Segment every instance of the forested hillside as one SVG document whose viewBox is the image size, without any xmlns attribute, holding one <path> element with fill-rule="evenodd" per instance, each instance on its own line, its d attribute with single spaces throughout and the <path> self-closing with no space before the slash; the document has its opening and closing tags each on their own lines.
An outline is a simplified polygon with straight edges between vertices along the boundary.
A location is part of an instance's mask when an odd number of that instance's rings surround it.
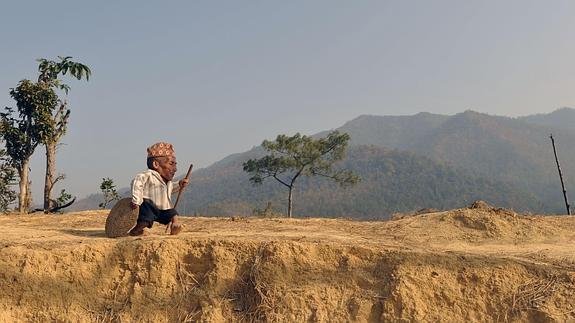
<svg viewBox="0 0 575 323">
<path fill-rule="evenodd" d="M 463 206 L 479 198 L 501 206 L 524 210 L 541 210 L 541 206 L 535 197 L 509 184 L 468 175 L 465 171 L 437 163 L 427 158 L 404 152 L 389 150 L 374 146 L 356 146 L 350 149 L 347 158 L 339 165 L 357 173 L 363 180 L 355 187 L 343 189 L 322 178 L 302 179 L 295 192 L 295 214 L 301 216 L 346 216 L 365 219 L 381 218 L 386 219 L 394 212 L 405 212 L 425 208 L 445 209 L 454 206 Z M 217 215 L 249 214 L 254 207 L 263 208 L 271 201 L 275 211 L 285 212 L 287 193 L 285 187 L 272 180 L 261 186 L 253 186 L 248 183 L 248 177 L 241 169 L 242 158 L 237 158 L 216 170 L 199 173 L 193 179 L 191 189 L 185 193 L 193 211 L 200 214 Z"/>
<path fill-rule="evenodd" d="M 435 129 L 443 124 L 449 118 L 448 116 L 426 113 L 419 113 L 412 116 L 376 116 L 364 115 L 348 122 L 337 130 L 351 134 L 351 145 L 374 145 L 393 149 L 406 150 L 416 142 L 427 136 Z"/>
<path fill-rule="evenodd" d="M 549 136 L 552 132 L 556 138 L 563 169 L 568 187 L 575 187 L 575 133 L 569 121 L 575 119 L 575 109 L 564 108 L 549 114 L 517 118 L 494 116 L 468 111 L 442 119 L 440 115 L 420 114 L 409 117 L 370 117 L 358 118 L 342 127 L 341 130 L 347 130 L 353 139 L 356 131 L 363 137 L 368 137 L 367 132 L 371 132 L 370 143 L 402 149 L 465 170 L 471 175 L 509 183 L 537 197 L 542 204 L 545 212 L 553 213 L 564 212 L 562 199 L 552 147 Z M 403 134 L 409 129 L 399 126 L 407 124 L 404 118 L 411 119 L 411 125 L 418 124 L 416 131 L 419 135 L 410 137 Z M 377 120 L 380 127 L 387 127 L 385 135 L 392 138 L 401 138 L 404 140 L 390 140 L 384 137 L 384 131 L 367 130 L 378 128 L 373 124 Z"/>
</svg>

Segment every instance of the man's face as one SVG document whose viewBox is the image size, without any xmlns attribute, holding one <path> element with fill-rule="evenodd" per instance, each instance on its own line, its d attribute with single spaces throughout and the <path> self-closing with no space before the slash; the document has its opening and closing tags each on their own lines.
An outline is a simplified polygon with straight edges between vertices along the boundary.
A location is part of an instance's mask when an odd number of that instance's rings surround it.
<svg viewBox="0 0 575 323">
<path fill-rule="evenodd" d="M 154 162 L 155 169 L 161 176 L 166 182 L 172 180 L 177 170 L 177 164 L 175 156 L 168 156 L 166 157 L 161 157 L 157 158 Z"/>
</svg>

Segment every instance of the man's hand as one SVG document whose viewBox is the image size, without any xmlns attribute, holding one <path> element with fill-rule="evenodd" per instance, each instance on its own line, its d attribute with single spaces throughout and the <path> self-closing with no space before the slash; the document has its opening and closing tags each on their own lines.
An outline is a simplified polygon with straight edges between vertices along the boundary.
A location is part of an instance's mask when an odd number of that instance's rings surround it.
<svg viewBox="0 0 575 323">
<path fill-rule="evenodd" d="M 131 206 L 132 210 L 133 210 L 139 207 L 138 206 L 138 205 L 132 202 L 131 201 Z"/>
<path fill-rule="evenodd" d="M 179 181 L 179 186 L 180 190 L 187 186 L 189 182 L 189 179 L 185 178 Z"/>
</svg>

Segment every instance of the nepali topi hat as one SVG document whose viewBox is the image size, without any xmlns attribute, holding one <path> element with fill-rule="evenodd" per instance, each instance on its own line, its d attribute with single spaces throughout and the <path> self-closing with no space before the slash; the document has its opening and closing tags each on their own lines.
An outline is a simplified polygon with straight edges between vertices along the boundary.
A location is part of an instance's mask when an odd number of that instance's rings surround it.
<svg viewBox="0 0 575 323">
<path fill-rule="evenodd" d="M 172 144 L 164 142 L 158 142 L 147 148 L 148 158 L 155 157 L 159 157 L 174 156 L 175 154 Z"/>
</svg>

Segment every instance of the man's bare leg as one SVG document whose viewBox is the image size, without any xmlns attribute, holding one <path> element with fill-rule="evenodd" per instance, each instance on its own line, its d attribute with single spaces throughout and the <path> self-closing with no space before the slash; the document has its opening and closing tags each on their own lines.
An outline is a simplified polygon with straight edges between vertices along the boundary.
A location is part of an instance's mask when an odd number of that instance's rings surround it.
<svg viewBox="0 0 575 323">
<path fill-rule="evenodd" d="M 172 219 L 169 225 L 170 229 L 170 234 L 172 235 L 176 235 L 180 233 L 183 229 L 182 225 L 179 223 L 178 218 L 175 214 Z"/>
</svg>

